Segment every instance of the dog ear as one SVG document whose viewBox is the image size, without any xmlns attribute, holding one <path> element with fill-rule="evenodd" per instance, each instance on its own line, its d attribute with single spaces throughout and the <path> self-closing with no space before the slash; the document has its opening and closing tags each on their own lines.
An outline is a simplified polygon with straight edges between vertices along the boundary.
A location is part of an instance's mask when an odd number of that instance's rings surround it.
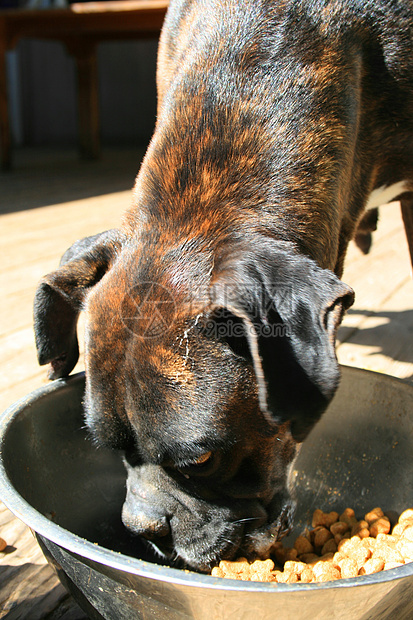
<svg viewBox="0 0 413 620">
<path fill-rule="evenodd" d="M 119 231 L 111 230 L 104 233 L 78 241 L 69 248 L 62 257 L 59 269 L 45 276 L 39 284 L 35 294 L 34 305 L 34 327 L 38 361 L 40 365 L 51 364 L 48 375 L 51 380 L 68 375 L 76 364 L 79 356 L 77 333 L 77 321 L 87 291 L 99 281 L 109 268 L 121 243 Z"/>
<path fill-rule="evenodd" d="M 290 420 L 292 434 L 297 441 L 303 441 L 322 414 L 338 387 L 340 373 L 335 350 L 336 333 L 344 312 L 355 301 L 352 289 L 339 280 L 333 272 L 321 268 L 312 260 L 289 249 L 285 243 L 271 244 L 264 242 L 259 249 L 225 262 L 213 286 L 213 304 L 219 307 L 224 307 L 237 317 L 242 319 L 257 379 L 260 408 L 272 424 L 279 424 Z"/>
</svg>

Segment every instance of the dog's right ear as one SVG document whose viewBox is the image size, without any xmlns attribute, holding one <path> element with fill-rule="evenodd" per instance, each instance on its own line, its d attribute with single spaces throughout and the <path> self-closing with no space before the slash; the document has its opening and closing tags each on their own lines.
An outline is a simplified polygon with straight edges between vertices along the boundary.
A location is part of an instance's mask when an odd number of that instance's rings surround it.
<svg viewBox="0 0 413 620">
<path fill-rule="evenodd" d="M 38 285 L 34 301 L 34 328 L 38 360 L 40 365 L 51 364 L 48 375 L 51 380 L 68 375 L 76 364 L 79 356 L 77 333 L 77 322 L 87 291 L 97 283 L 109 269 L 122 244 L 122 234 L 116 230 L 111 230 L 104 233 L 78 241 L 69 248 L 62 257 L 59 269 L 45 276 Z"/>
<path fill-rule="evenodd" d="M 256 374 L 260 409 L 271 426 L 290 422 L 293 438 L 298 442 L 302 442 L 319 419 L 331 400 L 338 386 L 340 371 L 335 350 L 336 333 L 344 312 L 354 302 L 354 292 L 332 272 L 317 265 L 314 260 L 296 251 L 292 244 L 263 238 L 252 249 L 239 246 L 217 268 L 211 292 L 212 307 L 229 311 L 232 323 L 235 317 L 242 320 L 251 360 Z M 233 349 L 232 343 L 236 338 L 230 337 L 227 341 Z M 245 351 L 245 338 L 240 341 Z"/>
</svg>

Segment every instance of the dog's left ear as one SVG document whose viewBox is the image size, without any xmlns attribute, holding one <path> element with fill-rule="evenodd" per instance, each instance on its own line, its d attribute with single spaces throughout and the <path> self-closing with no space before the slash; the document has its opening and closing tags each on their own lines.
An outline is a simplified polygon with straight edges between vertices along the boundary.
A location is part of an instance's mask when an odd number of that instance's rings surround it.
<svg viewBox="0 0 413 620">
<path fill-rule="evenodd" d="M 77 322 L 87 291 L 97 283 L 110 267 L 121 243 L 120 233 L 114 229 L 104 233 L 78 241 L 69 248 L 62 257 L 59 269 L 45 276 L 39 284 L 34 298 L 34 329 L 39 365 L 51 364 L 48 375 L 50 379 L 67 376 L 77 363 L 79 352 L 77 334 Z"/>
<path fill-rule="evenodd" d="M 321 268 L 312 260 L 295 252 L 283 243 L 269 243 L 264 241 L 259 249 L 242 253 L 223 262 L 212 287 L 212 298 L 215 306 L 225 308 L 243 321 L 245 334 L 247 338 L 257 380 L 260 408 L 271 422 L 277 424 L 290 420 L 292 434 L 297 441 L 303 441 L 323 413 L 338 387 L 340 373 L 335 350 L 336 333 L 344 312 L 354 302 L 354 292 L 332 272 Z"/>
</svg>

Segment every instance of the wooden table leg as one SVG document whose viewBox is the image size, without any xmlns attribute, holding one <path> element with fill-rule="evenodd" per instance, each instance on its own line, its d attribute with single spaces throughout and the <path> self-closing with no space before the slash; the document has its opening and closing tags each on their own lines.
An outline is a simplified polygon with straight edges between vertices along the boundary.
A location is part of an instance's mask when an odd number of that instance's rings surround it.
<svg viewBox="0 0 413 620">
<path fill-rule="evenodd" d="M 96 44 L 85 41 L 72 41 L 67 43 L 68 51 L 75 57 L 77 72 L 78 104 L 79 142 L 80 156 L 85 159 L 98 159 L 100 151 L 99 126 L 99 110 L 98 79 L 96 49 Z"/>
<path fill-rule="evenodd" d="M 413 194 L 406 194 L 400 199 L 401 211 L 410 254 L 412 266 L 413 268 Z"/>
<path fill-rule="evenodd" d="M 5 170 L 10 169 L 11 165 L 11 149 L 10 126 L 8 103 L 7 78 L 6 53 L 5 36 L 3 31 L 2 33 L 2 24 L 0 21 L 0 138 L 1 160 L 1 167 Z"/>
</svg>

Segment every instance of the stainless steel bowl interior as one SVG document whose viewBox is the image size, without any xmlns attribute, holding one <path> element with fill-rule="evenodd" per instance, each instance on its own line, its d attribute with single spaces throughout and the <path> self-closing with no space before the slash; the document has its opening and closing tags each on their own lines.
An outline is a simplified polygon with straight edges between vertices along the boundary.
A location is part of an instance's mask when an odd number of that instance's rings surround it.
<svg viewBox="0 0 413 620">
<path fill-rule="evenodd" d="M 342 618 L 388 618 L 387 609 L 399 609 L 397 617 L 413 617 L 413 597 L 402 594 L 413 586 L 413 564 L 374 575 L 323 584 L 274 585 L 221 580 L 164 566 L 158 563 L 146 543 L 128 533 L 121 524 L 120 513 L 125 494 L 125 474 L 120 455 L 95 446 L 84 426 L 82 415 L 84 376 L 78 375 L 65 380 L 59 380 L 33 393 L 5 412 L 0 422 L 0 496 L 9 508 L 36 532 L 49 558 L 64 574 L 63 579 L 73 585 L 96 611 L 96 617 L 113 618 L 114 594 L 104 596 L 96 584 L 109 578 L 114 591 L 128 584 L 137 597 L 134 604 L 125 603 L 125 592 L 119 594 L 116 616 L 128 618 L 144 595 L 146 603 L 156 600 L 168 614 L 163 616 L 158 607 L 146 617 L 206 618 L 213 597 L 223 597 L 229 606 L 221 614 L 213 610 L 216 618 L 231 618 L 231 605 L 242 595 L 246 610 L 253 604 L 255 612 L 261 608 L 262 617 L 272 618 L 275 594 L 278 602 L 289 601 L 281 614 L 277 604 L 279 618 L 303 617 L 296 606 L 307 596 L 307 610 L 320 611 L 318 599 L 334 591 L 334 599 L 340 610 L 338 591 L 353 591 L 350 600 L 356 604 L 356 612 L 348 600 L 342 603 Z M 388 376 L 343 367 L 343 379 L 337 395 L 328 411 L 303 445 L 293 472 L 298 502 L 296 525 L 291 540 L 302 530 L 316 507 L 330 510 L 352 506 L 360 516 L 375 506 L 381 506 L 393 520 L 407 507 L 413 506 L 413 387 Z M 376 616 L 360 615 L 362 592 L 366 587 L 370 593 L 369 602 L 376 607 Z M 90 585 L 92 573 L 97 576 L 95 591 L 88 591 L 83 579 L 76 583 L 76 578 L 86 566 Z M 183 608 L 178 592 L 182 593 L 186 602 Z M 273 600 L 270 607 L 262 600 Z"/>
</svg>

